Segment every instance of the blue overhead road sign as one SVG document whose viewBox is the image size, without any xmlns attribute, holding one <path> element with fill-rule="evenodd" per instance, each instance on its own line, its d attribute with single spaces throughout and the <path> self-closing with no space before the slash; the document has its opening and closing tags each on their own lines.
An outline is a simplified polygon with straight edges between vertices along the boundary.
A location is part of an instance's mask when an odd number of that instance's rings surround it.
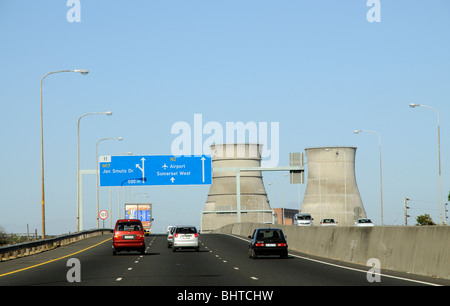
<svg viewBox="0 0 450 306">
<path fill-rule="evenodd" d="M 164 155 L 154 156 L 150 155 L 148 156 L 101 156 L 99 165 L 100 179 L 100 186 L 104 187 L 109 186 L 135 186 L 158 185 L 204 185 L 211 184 L 212 178 L 211 161 L 211 157 L 206 155 L 200 156 L 180 156 Z"/>
</svg>

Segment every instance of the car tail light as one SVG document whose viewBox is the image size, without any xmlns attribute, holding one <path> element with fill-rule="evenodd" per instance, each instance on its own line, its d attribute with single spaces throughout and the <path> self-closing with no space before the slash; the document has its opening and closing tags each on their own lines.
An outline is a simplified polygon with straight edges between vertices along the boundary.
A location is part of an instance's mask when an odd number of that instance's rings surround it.
<svg viewBox="0 0 450 306">
<path fill-rule="evenodd" d="M 174 236 L 176 238 L 178 238 L 178 233 L 175 233 Z"/>
<path fill-rule="evenodd" d="M 195 233 L 194 236 L 196 238 L 198 238 L 198 233 Z"/>
<path fill-rule="evenodd" d="M 255 246 L 258 247 L 263 247 L 264 245 L 264 243 L 256 243 Z"/>
<path fill-rule="evenodd" d="M 277 247 L 285 247 L 286 245 L 286 243 L 277 243 Z"/>
</svg>

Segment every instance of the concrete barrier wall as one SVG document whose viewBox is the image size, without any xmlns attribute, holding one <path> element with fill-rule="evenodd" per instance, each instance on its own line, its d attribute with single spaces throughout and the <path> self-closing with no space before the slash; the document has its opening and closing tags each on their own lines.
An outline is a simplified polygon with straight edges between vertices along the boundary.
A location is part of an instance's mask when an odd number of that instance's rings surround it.
<svg viewBox="0 0 450 306">
<path fill-rule="evenodd" d="M 282 228 L 287 237 L 289 249 L 318 256 L 365 265 L 370 258 L 377 258 L 381 264 L 381 269 L 409 272 L 415 274 L 450 279 L 450 226 L 431 226 L 417 227 L 413 226 L 405 227 L 401 226 L 389 227 L 325 227 L 305 227 L 270 225 L 270 227 L 276 227 Z M 231 234 L 246 237 L 252 234 L 254 229 L 260 227 L 269 227 L 267 224 L 249 223 L 235 223 L 223 227 L 214 231 L 220 233 Z"/>
<path fill-rule="evenodd" d="M 71 234 L 63 235 L 58 237 L 13 245 L 2 247 L 0 247 L 0 262 L 14 259 L 32 255 L 42 252 L 51 250 L 58 247 L 76 242 L 85 239 L 100 235 L 109 234 L 113 233 L 111 229 L 96 229 Z"/>
</svg>

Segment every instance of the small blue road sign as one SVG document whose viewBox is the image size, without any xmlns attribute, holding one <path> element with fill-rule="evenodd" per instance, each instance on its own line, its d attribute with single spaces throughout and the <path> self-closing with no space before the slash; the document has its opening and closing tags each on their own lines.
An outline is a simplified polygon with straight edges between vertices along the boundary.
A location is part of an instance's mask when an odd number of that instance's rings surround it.
<svg viewBox="0 0 450 306">
<path fill-rule="evenodd" d="M 158 185 L 206 185 L 211 184 L 212 178 L 211 156 L 183 156 L 161 155 L 155 156 L 150 155 L 146 156 L 101 156 L 99 161 L 100 187 L 113 186 L 135 186 Z"/>
</svg>

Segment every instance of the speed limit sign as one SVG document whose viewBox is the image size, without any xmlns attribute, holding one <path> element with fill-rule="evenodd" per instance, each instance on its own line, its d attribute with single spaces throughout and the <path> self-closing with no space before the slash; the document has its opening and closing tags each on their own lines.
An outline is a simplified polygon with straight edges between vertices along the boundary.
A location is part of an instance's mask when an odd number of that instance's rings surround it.
<svg viewBox="0 0 450 306">
<path fill-rule="evenodd" d="M 99 212 L 99 215 L 100 219 L 104 220 L 108 218 L 108 212 L 105 210 L 103 210 Z"/>
</svg>

